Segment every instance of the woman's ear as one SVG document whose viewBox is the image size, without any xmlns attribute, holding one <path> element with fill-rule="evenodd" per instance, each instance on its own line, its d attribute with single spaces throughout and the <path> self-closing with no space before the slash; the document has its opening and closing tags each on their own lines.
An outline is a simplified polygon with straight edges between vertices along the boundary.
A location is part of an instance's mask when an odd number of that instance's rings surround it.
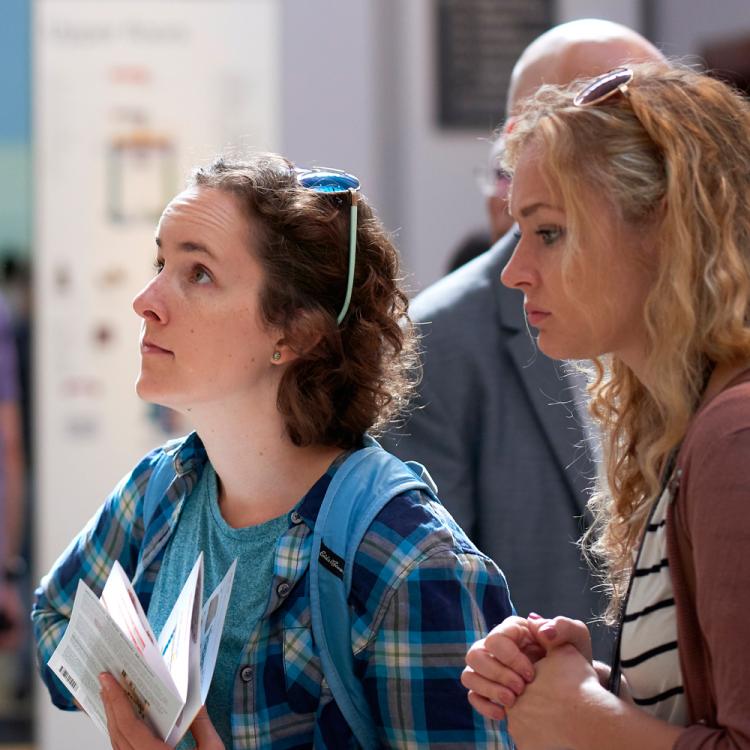
<svg viewBox="0 0 750 750">
<path fill-rule="evenodd" d="M 271 358 L 271 363 L 274 365 L 288 364 L 293 361 L 299 356 L 297 352 L 288 344 L 286 339 L 282 337 L 275 342 L 274 349 Z"/>
<path fill-rule="evenodd" d="M 326 323 L 322 312 L 305 310 L 297 313 L 282 336 L 276 341 L 271 360 L 273 364 L 287 364 L 309 353 L 317 347 L 323 338 L 323 327 Z"/>
</svg>

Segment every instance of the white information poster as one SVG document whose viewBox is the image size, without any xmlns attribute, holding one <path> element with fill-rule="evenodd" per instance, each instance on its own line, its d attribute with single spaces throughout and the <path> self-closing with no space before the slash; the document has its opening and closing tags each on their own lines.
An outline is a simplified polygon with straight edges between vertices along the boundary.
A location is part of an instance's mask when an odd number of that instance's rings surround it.
<svg viewBox="0 0 750 750">
<path fill-rule="evenodd" d="M 34 59 L 34 249 L 35 279 L 37 446 L 36 562 L 43 573 L 121 477 L 141 455 L 187 425 L 176 423 L 171 413 L 139 402 L 133 390 L 139 361 L 138 344 L 139 321 L 131 306 L 132 299 L 153 272 L 155 224 L 167 200 L 182 188 L 191 168 L 221 151 L 241 152 L 279 148 L 279 4 L 274 0 L 35 0 L 33 27 Z M 109 747 L 86 718 L 55 711 L 40 690 L 37 727 L 41 748 Z"/>
</svg>

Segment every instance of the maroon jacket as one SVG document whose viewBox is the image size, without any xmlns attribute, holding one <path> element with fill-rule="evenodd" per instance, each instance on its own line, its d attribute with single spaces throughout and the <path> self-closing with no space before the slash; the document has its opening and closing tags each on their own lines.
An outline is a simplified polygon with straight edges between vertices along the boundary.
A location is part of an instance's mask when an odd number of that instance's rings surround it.
<svg viewBox="0 0 750 750">
<path fill-rule="evenodd" d="M 669 565 L 673 580 L 678 626 L 678 647 L 685 689 L 692 723 L 674 745 L 675 750 L 750 750 L 750 537 L 750 371 L 746 371 L 698 411 L 691 424 L 678 457 L 677 465 L 682 471 L 677 497 L 670 510 L 667 524 Z"/>
</svg>

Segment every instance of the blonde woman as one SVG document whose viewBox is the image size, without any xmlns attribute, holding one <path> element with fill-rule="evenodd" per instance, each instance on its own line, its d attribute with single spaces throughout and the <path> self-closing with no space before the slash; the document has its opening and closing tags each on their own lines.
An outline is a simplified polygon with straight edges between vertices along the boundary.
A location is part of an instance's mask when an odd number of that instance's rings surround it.
<svg viewBox="0 0 750 750">
<path fill-rule="evenodd" d="M 593 81 L 563 89 L 546 87 L 528 102 L 507 139 L 507 161 L 514 175 L 511 208 L 522 238 L 501 280 L 524 292 L 527 322 L 538 331 L 539 349 L 556 358 L 594 360 L 591 408 L 605 436 L 606 478 L 591 501 L 598 522 L 588 542 L 591 552 L 604 563 L 611 600 L 608 614 L 621 628 L 613 665 L 590 664 L 590 642 L 584 625 L 566 618 L 510 617 L 470 649 L 463 680 L 475 708 L 488 718 L 508 718 L 510 734 L 520 748 L 736 749 L 750 747 L 750 663 L 745 640 L 750 592 L 750 300 L 750 104 L 724 84 L 689 70 L 650 65 L 618 69 Z"/>
</svg>

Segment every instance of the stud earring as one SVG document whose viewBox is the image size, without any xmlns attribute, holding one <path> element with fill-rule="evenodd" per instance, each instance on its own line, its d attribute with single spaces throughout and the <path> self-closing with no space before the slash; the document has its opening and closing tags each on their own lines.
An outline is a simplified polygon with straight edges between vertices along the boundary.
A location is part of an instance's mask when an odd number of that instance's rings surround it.
<svg viewBox="0 0 750 750">
<path fill-rule="evenodd" d="M 275 363 L 276 362 L 280 361 L 281 357 L 281 352 L 279 351 L 274 351 L 272 355 L 272 359 Z"/>
</svg>

